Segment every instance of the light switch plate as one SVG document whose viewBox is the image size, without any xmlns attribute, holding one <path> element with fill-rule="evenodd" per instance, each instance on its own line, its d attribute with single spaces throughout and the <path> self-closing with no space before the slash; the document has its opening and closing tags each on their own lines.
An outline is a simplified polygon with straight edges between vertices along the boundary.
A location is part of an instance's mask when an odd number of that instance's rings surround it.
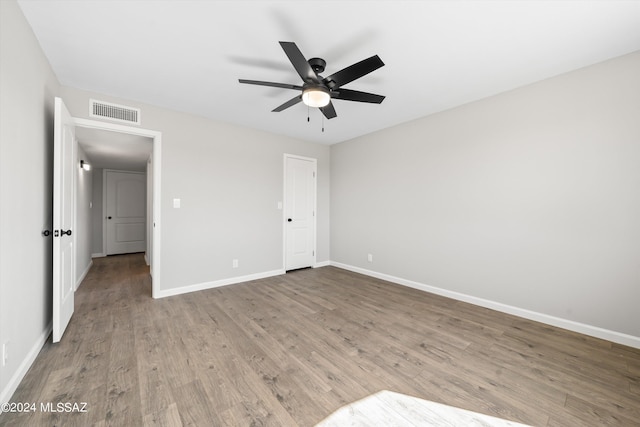
<svg viewBox="0 0 640 427">
<path fill-rule="evenodd" d="M 181 200 L 177 198 L 174 198 L 173 201 L 173 207 L 176 208 L 180 208 L 181 206 Z"/>
</svg>

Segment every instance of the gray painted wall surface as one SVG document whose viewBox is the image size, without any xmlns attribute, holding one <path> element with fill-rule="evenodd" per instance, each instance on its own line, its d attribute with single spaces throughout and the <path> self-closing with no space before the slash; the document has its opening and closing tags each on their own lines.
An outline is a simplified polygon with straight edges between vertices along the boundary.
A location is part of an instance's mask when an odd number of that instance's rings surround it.
<svg viewBox="0 0 640 427">
<path fill-rule="evenodd" d="M 638 52 L 334 146 L 331 151 L 331 260 L 337 262 L 585 324 L 640 337 L 640 145 L 640 56 Z M 366 262 L 368 253 L 373 254 L 373 263 Z"/>
<path fill-rule="evenodd" d="M 51 322 L 52 308 L 51 272 L 52 252 L 52 237 L 42 237 L 41 232 L 52 227 L 52 198 L 53 120 L 54 98 L 58 93 L 59 85 L 35 37 L 16 3 L 2 0 L 0 4 L 0 235 L 0 345 L 8 343 L 9 358 L 6 366 L 0 368 L 0 398 L 6 398 L 7 387 L 16 373 L 25 368 L 23 361 L 41 349 L 38 345 Z"/>
<path fill-rule="evenodd" d="M 91 171 L 93 176 L 92 183 L 92 198 L 93 206 L 91 214 L 92 216 L 91 230 L 92 242 L 92 254 L 103 255 L 103 184 L 103 168 L 96 168 Z"/>
<path fill-rule="evenodd" d="M 76 226 L 74 231 L 75 235 L 76 251 L 76 281 L 75 285 L 79 286 L 78 280 L 86 273 L 91 263 L 93 208 L 91 208 L 93 188 L 93 177 L 94 171 L 85 171 L 79 167 L 80 160 L 87 160 L 87 156 L 82 147 L 78 146 L 76 166 Z"/>
</svg>

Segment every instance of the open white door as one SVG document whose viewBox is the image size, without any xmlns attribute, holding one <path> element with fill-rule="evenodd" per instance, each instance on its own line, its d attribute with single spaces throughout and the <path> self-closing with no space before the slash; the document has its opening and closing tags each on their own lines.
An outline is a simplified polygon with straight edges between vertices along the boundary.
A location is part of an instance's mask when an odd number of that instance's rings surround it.
<svg viewBox="0 0 640 427">
<path fill-rule="evenodd" d="M 74 309 L 74 281 L 73 277 L 75 257 L 72 233 L 72 226 L 74 222 L 74 188 L 75 130 L 72 117 L 61 99 L 57 97 L 55 99 L 54 150 L 53 218 L 53 228 L 54 232 L 53 249 L 53 342 L 59 342 L 72 316 Z"/>
<path fill-rule="evenodd" d="M 308 267 L 315 265 L 315 247 L 316 225 L 315 217 L 316 203 L 316 160 L 294 156 L 285 155 L 285 215 L 286 219 L 285 230 L 285 270 L 290 270 Z"/>
</svg>

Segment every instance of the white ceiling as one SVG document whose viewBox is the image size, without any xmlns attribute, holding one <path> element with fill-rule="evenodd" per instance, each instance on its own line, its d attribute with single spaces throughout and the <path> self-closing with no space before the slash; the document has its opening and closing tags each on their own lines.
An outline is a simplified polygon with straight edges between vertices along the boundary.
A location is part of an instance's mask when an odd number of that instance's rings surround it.
<svg viewBox="0 0 640 427">
<path fill-rule="evenodd" d="M 18 0 L 61 84 L 155 105 L 319 143 L 332 144 L 450 108 L 640 49 L 640 1 L 481 1 L 218 1 Z M 270 110 L 296 95 L 292 90 L 238 84 L 238 78 L 297 84 L 302 83 L 277 41 L 294 41 L 307 59 L 316 56 L 327 60 L 325 76 L 377 53 L 387 65 L 344 87 L 388 96 L 381 105 L 334 100 L 338 117 L 324 123 L 326 132 L 321 132 L 321 112 L 311 110 L 311 122 L 307 124 L 307 108 L 302 103 L 276 114 Z"/>
<path fill-rule="evenodd" d="M 80 145 L 86 154 L 86 160 L 95 168 L 105 168 L 130 171 L 145 171 L 147 162 L 152 152 L 152 139 L 144 137 L 116 132 L 92 129 L 80 127 L 76 127 L 76 136 Z"/>
</svg>

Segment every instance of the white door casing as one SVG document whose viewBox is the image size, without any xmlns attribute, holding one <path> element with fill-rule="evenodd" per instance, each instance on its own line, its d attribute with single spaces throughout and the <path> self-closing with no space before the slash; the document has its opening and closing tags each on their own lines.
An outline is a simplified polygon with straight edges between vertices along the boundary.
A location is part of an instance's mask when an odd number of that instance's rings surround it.
<svg viewBox="0 0 640 427">
<path fill-rule="evenodd" d="M 146 195 L 147 179 L 145 173 L 105 170 L 105 208 L 106 234 L 105 238 L 107 255 L 141 252 L 146 252 L 146 208 L 147 200 Z"/>
<path fill-rule="evenodd" d="M 285 192 L 284 196 L 285 242 L 285 270 L 290 270 L 314 266 L 316 258 L 316 180 L 317 160 L 285 154 Z"/>
<path fill-rule="evenodd" d="M 153 173 L 153 155 L 151 155 L 148 160 L 146 169 L 147 183 L 147 217 L 146 249 L 145 260 L 149 266 L 153 257 L 153 196 L 154 192 Z M 152 268 L 150 272 L 151 276 L 153 273 Z"/>
<path fill-rule="evenodd" d="M 61 98 L 55 97 L 54 137 L 54 149 L 53 218 L 53 343 L 59 342 L 74 312 L 74 288 L 75 254 L 73 229 L 75 209 L 74 204 L 74 164 L 76 143 L 73 119 L 63 102 Z"/>
</svg>

